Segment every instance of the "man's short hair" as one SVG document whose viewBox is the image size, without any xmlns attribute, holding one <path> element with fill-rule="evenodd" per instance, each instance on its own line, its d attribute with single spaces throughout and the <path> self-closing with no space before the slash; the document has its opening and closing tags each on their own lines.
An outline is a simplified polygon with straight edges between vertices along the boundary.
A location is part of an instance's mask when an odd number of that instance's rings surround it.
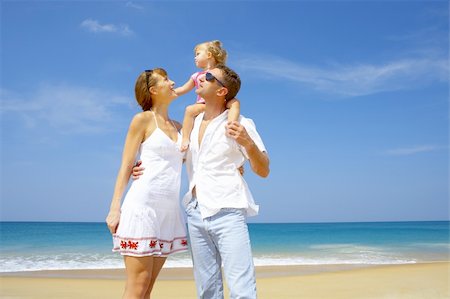
<svg viewBox="0 0 450 299">
<path fill-rule="evenodd" d="M 223 78 L 223 82 L 228 91 L 227 96 L 226 94 L 225 99 L 228 101 L 234 98 L 237 94 L 239 90 L 241 85 L 241 81 L 239 75 L 234 71 L 228 67 L 223 64 L 219 64 L 214 68 L 220 69 L 222 73 Z"/>
</svg>

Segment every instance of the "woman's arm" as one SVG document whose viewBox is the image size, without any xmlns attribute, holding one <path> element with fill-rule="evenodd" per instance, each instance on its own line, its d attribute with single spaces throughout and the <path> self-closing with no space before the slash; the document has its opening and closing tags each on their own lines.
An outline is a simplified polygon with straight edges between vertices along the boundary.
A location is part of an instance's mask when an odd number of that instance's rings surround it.
<svg viewBox="0 0 450 299">
<path fill-rule="evenodd" d="M 188 78 L 190 79 L 182 86 L 177 88 L 175 88 L 175 93 L 179 96 L 183 95 L 190 91 L 195 87 L 194 80 L 192 78 Z"/>
<path fill-rule="evenodd" d="M 138 113 L 133 119 L 130 124 L 125 143 L 123 152 L 121 165 L 117 177 L 113 196 L 111 201 L 110 210 L 106 220 L 109 229 L 111 233 L 115 233 L 120 219 L 120 208 L 122 196 L 128 183 L 131 172 L 134 165 L 134 161 L 139 147 L 143 140 L 145 133 L 145 129 L 148 123 L 143 113 Z"/>
</svg>

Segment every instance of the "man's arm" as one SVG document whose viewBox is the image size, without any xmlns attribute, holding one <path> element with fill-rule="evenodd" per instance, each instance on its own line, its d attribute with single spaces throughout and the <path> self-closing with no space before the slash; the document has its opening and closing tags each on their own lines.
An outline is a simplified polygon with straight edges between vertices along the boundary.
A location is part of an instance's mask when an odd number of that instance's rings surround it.
<svg viewBox="0 0 450 299">
<path fill-rule="evenodd" d="M 232 122 L 228 122 L 227 126 L 226 131 L 227 136 L 236 140 L 237 143 L 244 147 L 248 155 L 249 160 L 252 170 L 258 175 L 262 177 L 267 177 L 270 171 L 269 166 L 269 158 L 266 152 L 262 152 L 257 146 L 248 133 L 244 126 L 238 122 L 234 121 Z"/>
</svg>

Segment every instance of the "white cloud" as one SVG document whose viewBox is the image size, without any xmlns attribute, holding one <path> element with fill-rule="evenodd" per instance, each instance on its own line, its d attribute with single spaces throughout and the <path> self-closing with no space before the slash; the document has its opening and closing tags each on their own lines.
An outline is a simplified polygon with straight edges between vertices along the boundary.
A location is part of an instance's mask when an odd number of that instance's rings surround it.
<svg viewBox="0 0 450 299">
<path fill-rule="evenodd" d="M 61 133 L 97 133 L 117 129 L 116 120 L 121 118 L 121 113 L 124 109 L 131 109 L 131 106 L 134 102 L 130 98 L 121 95 L 117 95 L 105 90 L 61 84 L 43 85 L 31 94 L 20 94 L 4 89 L 0 90 L 1 100 L 1 113 L 7 115 L 13 115 L 18 117 L 28 129 L 38 128 L 42 126 L 49 126 L 54 128 Z"/>
<path fill-rule="evenodd" d="M 400 54 L 403 55 L 422 57 L 448 57 L 448 46 L 449 39 L 447 26 L 443 27 L 438 25 L 433 25 L 399 35 L 390 35 L 386 37 L 388 42 L 398 44 L 402 44 L 405 50 Z"/>
<path fill-rule="evenodd" d="M 134 3 L 130 1 L 129 0 L 126 4 L 126 8 L 127 7 L 133 8 L 139 10 L 144 10 L 144 7 L 135 3 Z"/>
<path fill-rule="evenodd" d="M 288 60 L 280 57 L 272 56 L 258 56 L 253 55 L 245 58 L 240 58 L 236 63 L 240 68 L 260 74 L 272 79 L 276 78 L 290 81 L 301 84 L 314 90 L 325 93 L 341 96 L 358 96 L 374 94 L 379 92 L 401 90 L 414 88 L 435 82 L 444 82 L 448 81 L 448 60 L 445 58 L 434 59 L 430 58 L 404 59 L 389 62 L 382 64 L 369 64 L 335 65 L 324 67 L 312 66 Z"/>
<path fill-rule="evenodd" d="M 130 29 L 128 25 L 120 24 L 122 25 L 106 24 L 101 24 L 96 20 L 90 19 L 86 19 L 79 25 L 83 28 L 90 32 L 97 33 L 116 33 L 125 36 L 129 36 L 134 35 L 134 32 Z"/>
<path fill-rule="evenodd" d="M 419 146 L 414 146 L 410 147 L 393 149 L 385 151 L 385 154 L 395 156 L 402 156 L 418 154 L 419 153 L 430 152 L 442 149 L 443 148 L 442 146 L 432 145 L 421 145 Z"/>
</svg>

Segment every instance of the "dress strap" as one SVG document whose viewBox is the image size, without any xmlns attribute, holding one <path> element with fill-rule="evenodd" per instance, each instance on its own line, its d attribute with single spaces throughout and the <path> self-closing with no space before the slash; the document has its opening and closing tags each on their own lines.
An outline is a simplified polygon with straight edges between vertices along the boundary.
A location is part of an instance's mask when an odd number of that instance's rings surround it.
<svg viewBox="0 0 450 299">
<path fill-rule="evenodd" d="M 171 122 L 173 126 L 176 130 L 178 133 L 178 130 L 173 121 L 171 119 Z"/>
<path fill-rule="evenodd" d="M 154 120 L 156 124 L 157 128 L 159 128 L 156 117 L 155 112 L 153 110 L 149 110 L 153 113 Z"/>
</svg>

